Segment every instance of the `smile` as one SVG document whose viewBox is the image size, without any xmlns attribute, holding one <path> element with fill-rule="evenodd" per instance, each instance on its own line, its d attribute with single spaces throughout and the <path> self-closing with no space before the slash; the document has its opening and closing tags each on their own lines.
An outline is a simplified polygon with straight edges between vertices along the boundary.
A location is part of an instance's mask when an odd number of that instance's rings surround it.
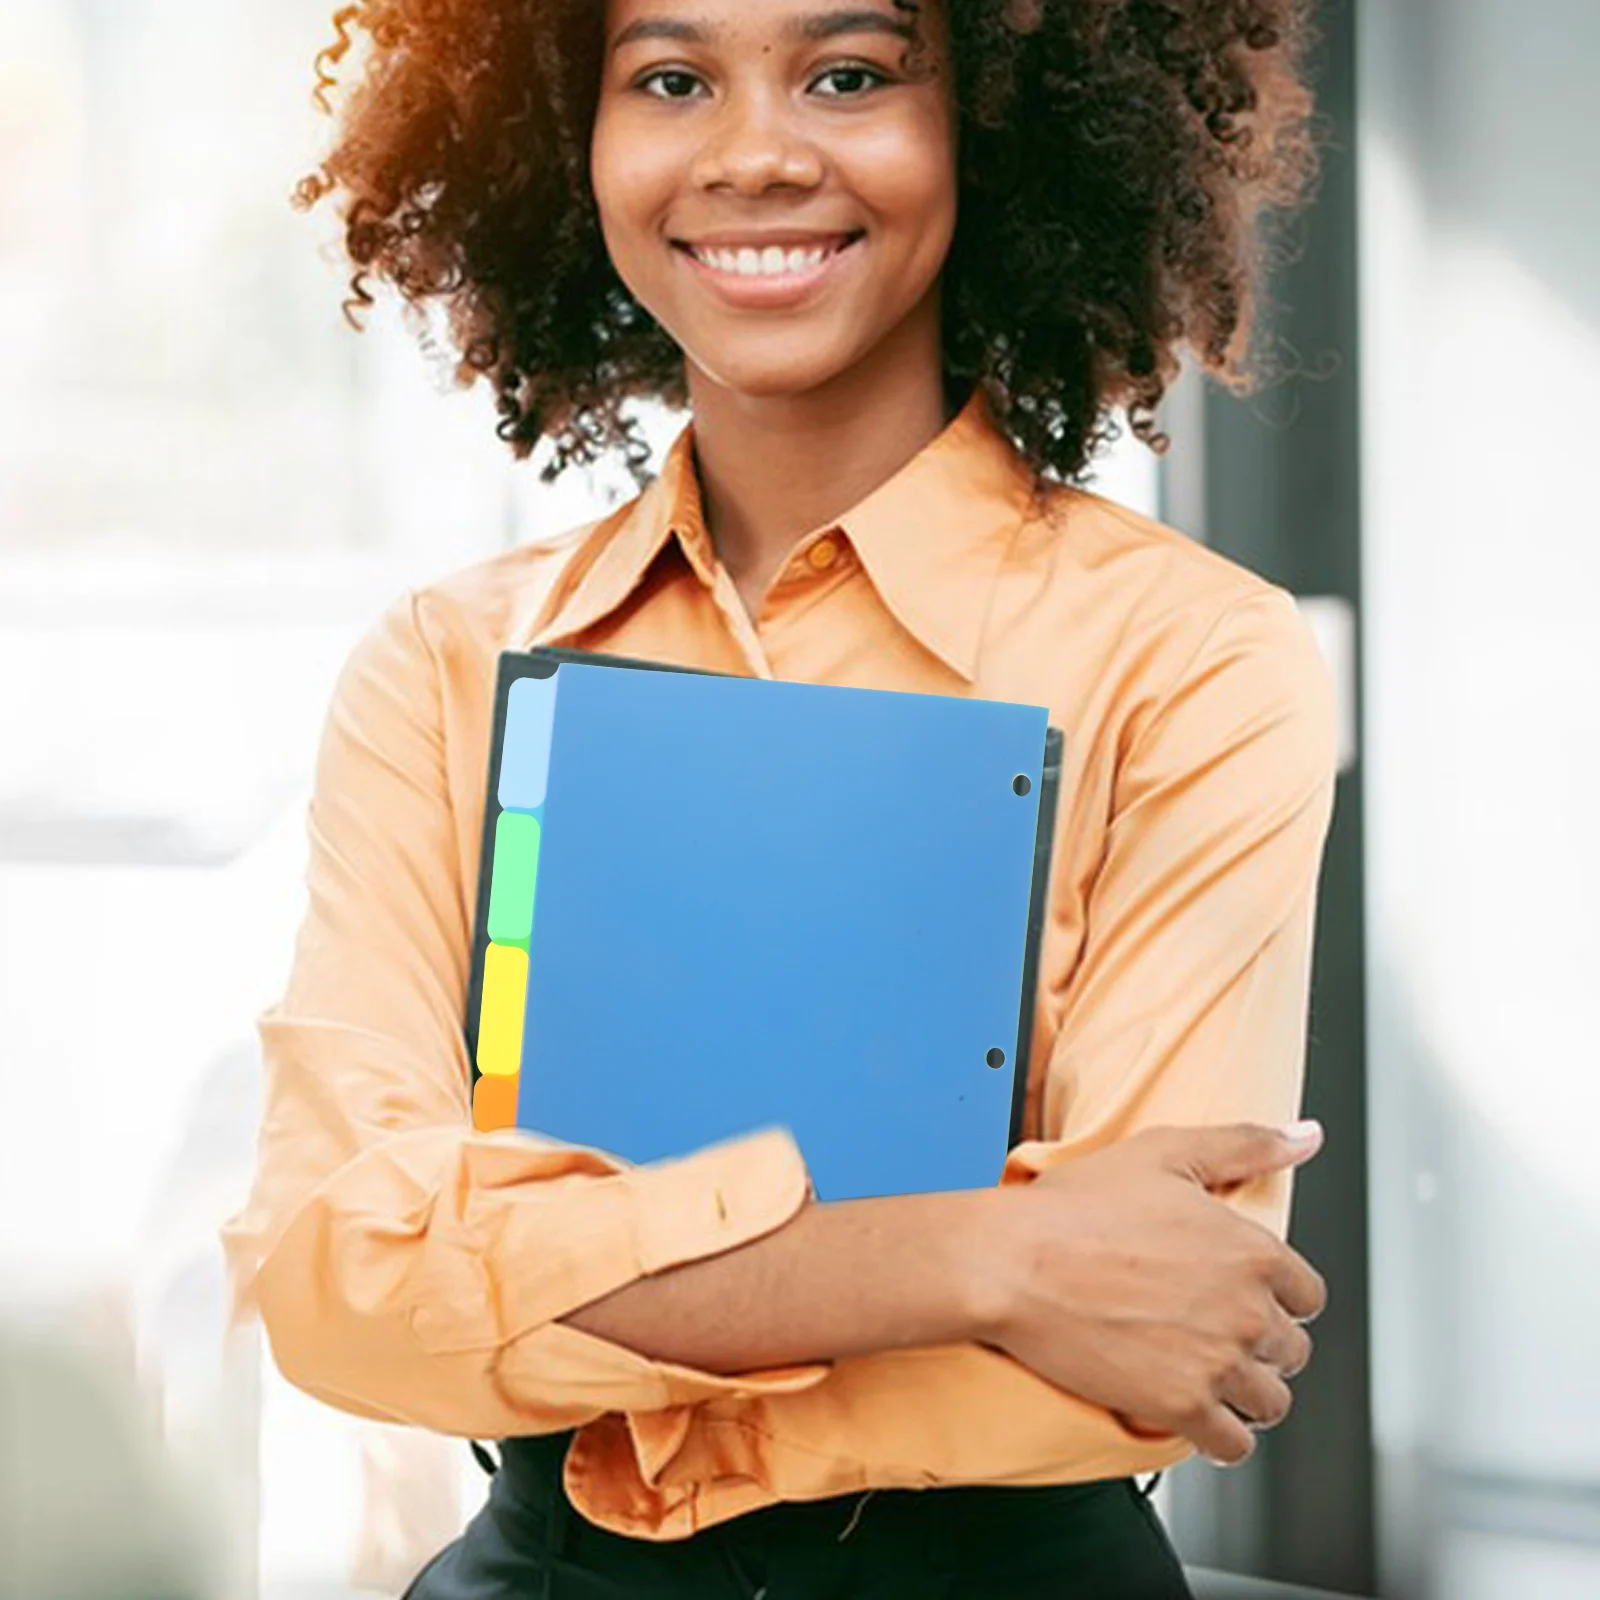
<svg viewBox="0 0 1600 1600">
<path fill-rule="evenodd" d="M 686 250 L 700 263 L 721 272 L 740 276 L 773 278 L 799 275 L 819 269 L 826 259 L 852 243 L 852 236 L 842 235 L 832 241 L 808 247 L 778 245 L 727 247 L 686 245 Z"/>
<path fill-rule="evenodd" d="M 750 308 L 781 308 L 801 302 L 839 270 L 840 262 L 854 255 L 861 232 L 845 234 L 779 239 L 770 242 L 725 240 L 696 243 L 675 240 L 674 247 L 692 266 L 699 280 L 732 305 Z"/>
</svg>

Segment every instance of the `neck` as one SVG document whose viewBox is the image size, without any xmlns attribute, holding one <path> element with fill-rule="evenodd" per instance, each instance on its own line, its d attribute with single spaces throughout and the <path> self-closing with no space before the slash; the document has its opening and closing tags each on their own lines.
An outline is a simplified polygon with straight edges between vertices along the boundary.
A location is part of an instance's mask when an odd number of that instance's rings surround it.
<svg viewBox="0 0 1600 1600">
<path fill-rule="evenodd" d="M 754 617 L 771 582 L 801 537 L 834 521 L 888 479 L 944 429 L 948 422 L 937 341 L 919 341 L 919 347 L 883 350 L 818 389 L 802 394 L 755 396 L 733 392 L 691 366 L 687 378 L 694 419 L 695 461 L 708 529 L 720 559 Z"/>
</svg>

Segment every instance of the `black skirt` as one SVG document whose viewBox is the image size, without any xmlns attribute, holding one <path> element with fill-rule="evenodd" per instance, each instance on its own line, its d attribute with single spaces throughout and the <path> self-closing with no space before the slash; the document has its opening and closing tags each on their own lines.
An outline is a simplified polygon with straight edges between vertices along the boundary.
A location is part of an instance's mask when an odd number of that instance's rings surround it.
<svg viewBox="0 0 1600 1600">
<path fill-rule="evenodd" d="M 1128 1478 L 1059 1486 L 1021 1487 L 961 1486 L 926 1490 L 880 1489 L 817 1501 L 780 1503 L 704 1530 L 686 1540 L 659 1542 L 624 1537 L 590 1524 L 570 1505 L 562 1485 L 561 1468 L 571 1433 L 504 1441 L 487 1502 L 461 1535 L 422 1570 L 401 1600 L 625 1600 L 648 1596 L 671 1600 L 884 1600 L 900 1596 L 955 1600 L 1192 1600 L 1179 1563 L 1146 1495 Z"/>
</svg>

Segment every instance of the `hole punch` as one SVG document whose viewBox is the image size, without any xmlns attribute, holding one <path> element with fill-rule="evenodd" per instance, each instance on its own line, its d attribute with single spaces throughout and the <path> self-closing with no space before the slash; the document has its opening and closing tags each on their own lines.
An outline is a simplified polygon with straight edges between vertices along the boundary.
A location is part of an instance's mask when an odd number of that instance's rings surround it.
<svg viewBox="0 0 1600 1600">
<path fill-rule="evenodd" d="M 1031 779 L 1025 774 L 1019 774 L 1014 777 L 1011 785 L 1014 793 L 1020 796 L 1026 796 L 1031 792 L 1032 784 Z"/>
<path fill-rule="evenodd" d="M 1006 1052 L 997 1046 L 987 1052 L 986 1059 L 987 1065 L 994 1070 L 1004 1066 L 1006 1059 Z"/>
</svg>

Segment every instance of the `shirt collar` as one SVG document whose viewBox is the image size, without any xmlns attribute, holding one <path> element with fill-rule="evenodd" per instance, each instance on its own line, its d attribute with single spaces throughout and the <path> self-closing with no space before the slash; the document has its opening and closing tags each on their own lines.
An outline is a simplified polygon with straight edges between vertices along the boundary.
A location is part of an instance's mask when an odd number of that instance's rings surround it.
<svg viewBox="0 0 1600 1600">
<path fill-rule="evenodd" d="M 974 681 L 988 597 L 1014 536 L 1030 512 L 1034 482 L 1029 466 L 996 427 L 981 394 L 975 390 L 958 415 L 908 463 L 830 526 L 844 532 L 888 610 L 917 640 L 968 682 Z M 694 569 L 707 578 L 714 560 L 693 465 L 693 423 L 670 446 L 659 475 L 634 502 L 597 526 L 574 565 L 572 581 L 561 586 L 528 643 L 536 647 L 576 636 L 617 609 L 632 594 L 669 540 L 676 538 Z"/>
</svg>

